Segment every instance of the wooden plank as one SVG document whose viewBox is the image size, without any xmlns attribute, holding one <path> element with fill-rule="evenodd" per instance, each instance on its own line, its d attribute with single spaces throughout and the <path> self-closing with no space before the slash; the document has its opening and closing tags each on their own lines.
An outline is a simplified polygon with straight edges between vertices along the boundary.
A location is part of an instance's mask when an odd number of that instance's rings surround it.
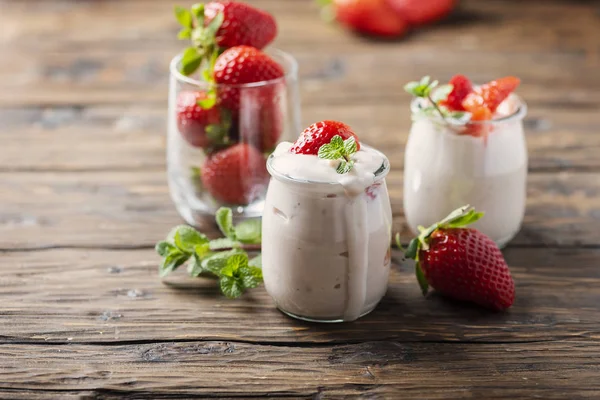
<svg viewBox="0 0 600 400">
<path fill-rule="evenodd" d="M 312 49 L 289 50 L 297 57 L 300 67 L 301 94 L 305 101 L 320 104 L 354 104 L 399 102 L 407 96 L 403 89 L 404 84 L 426 73 L 445 81 L 457 71 L 468 75 L 476 81 L 484 81 L 509 74 L 520 76 L 524 82 L 518 92 L 533 105 L 539 103 L 574 109 L 594 109 L 600 102 L 600 79 L 594 73 L 599 66 L 585 64 L 585 56 L 578 53 L 545 53 L 539 54 L 490 52 L 471 50 L 457 52 L 442 46 L 419 47 L 408 44 L 399 51 L 382 48 L 367 48 L 362 51 L 316 51 Z M 169 51 L 159 54 L 153 52 L 133 53 L 125 57 L 117 53 L 87 53 L 83 56 L 77 52 L 68 54 L 15 54 L 0 72 L 0 107 L 50 105 L 83 105 L 125 103 L 136 105 L 150 103 L 166 104 L 169 73 L 168 66 L 170 60 L 181 48 L 174 47 Z M 432 62 L 432 52 L 438 58 L 446 60 L 443 64 Z M 38 67 L 18 69 L 20 65 L 32 62 Z M 465 63 L 463 59 L 478 57 L 478 63 Z"/>
<path fill-rule="evenodd" d="M 20 345 L 0 345 L 0 370 L 3 374 L 2 389 L 88 391 L 108 399 L 127 394 L 137 398 L 161 398 L 169 396 L 206 396 L 213 397 L 264 396 L 330 398 L 334 396 L 388 397 L 394 394 L 409 399 L 473 398 L 514 399 L 525 395 L 529 398 L 562 399 L 597 398 L 600 394 L 600 344 L 596 341 L 472 345 L 440 343 L 412 344 L 372 341 L 359 344 L 329 347 L 310 347 L 264 346 L 227 342 L 206 342 L 141 344 L 118 346 L 37 346 L 34 356 L 29 347 Z"/>
<path fill-rule="evenodd" d="M 165 174 L 161 169 L 152 171 L 92 172 L 83 174 L 76 172 L 44 172 L 0 173 L 0 190 L 3 206 L 0 212 L 0 250 L 7 250 L 64 246 L 105 247 L 149 247 L 162 238 L 180 220 L 169 198 Z M 527 209 L 523 229 L 512 244 L 519 245 L 550 246 L 596 246 L 600 244 L 598 225 L 600 214 L 597 198 L 600 190 L 600 174 L 596 172 L 576 173 L 557 173 L 531 174 L 529 178 Z M 393 170 L 387 178 L 394 216 L 394 231 L 401 231 L 404 238 L 408 238 L 402 211 L 402 170 Z"/>
<path fill-rule="evenodd" d="M 0 128 L 4 142 L 0 149 L 0 171 L 68 171 L 154 169 L 165 169 L 166 105 L 131 105 L 127 106 L 103 106 L 0 109 Z M 560 109 L 539 105 L 531 109 L 526 125 L 531 170 L 565 170 L 600 169 L 600 135 L 590 133 L 590 127 L 600 126 L 600 113 L 588 110 Z M 332 105 L 324 107 L 306 102 L 303 108 L 303 126 L 308 126 L 312 122 L 325 119 L 337 119 L 347 122 L 359 133 L 361 140 L 386 151 L 395 169 L 402 168 L 404 149 L 411 123 L 407 96 L 396 104 L 374 104 Z"/>
<path fill-rule="evenodd" d="M 186 3 L 178 0 L 162 1 L 120 1 L 86 2 L 62 0 L 50 2 L 42 0 L 22 2 L 4 0 L 2 4 L 2 16 L 4 44 L 7 48 L 27 51 L 33 48 L 56 52 L 100 48 L 129 53 L 141 49 L 161 50 L 175 46 L 177 27 L 172 15 L 173 5 Z M 465 0 L 461 2 L 460 9 L 446 22 L 408 37 L 400 42 L 443 43 L 448 47 L 489 49 L 493 47 L 495 51 L 534 52 L 549 50 L 582 51 L 597 51 L 594 40 L 599 29 L 595 20 L 596 5 L 593 1 L 575 3 L 571 1 L 555 2 L 526 1 L 514 6 L 514 2 Z M 372 42 L 341 31 L 337 26 L 324 23 L 319 20 L 317 7 L 303 0 L 281 2 L 277 0 L 249 0 L 248 2 L 275 14 L 279 25 L 279 42 L 298 47 L 311 47 L 320 41 L 338 49 L 357 49 L 374 46 L 385 47 L 396 46 L 396 42 Z M 29 16 L 25 21 L 23 15 Z"/>
<path fill-rule="evenodd" d="M 214 281 L 207 279 L 191 279 L 183 270 L 161 282 L 157 275 L 158 256 L 151 250 L 110 250 L 70 249 L 4 253 L 0 259 L 0 296 L 3 300 L 0 312 L 0 353 L 4 344 L 33 344 L 114 343 L 204 340 L 218 340 L 273 344 L 320 343 L 354 343 L 372 340 L 395 340 L 405 342 L 466 342 L 471 343 L 553 341 L 565 339 L 600 340 L 600 323 L 597 317 L 597 307 L 600 296 L 598 261 L 600 257 L 600 249 L 537 249 L 509 248 L 503 252 L 515 278 L 517 295 L 515 304 L 507 313 L 492 313 L 473 306 L 447 301 L 435 294 L 423 299 L 414 277 L 413 266 L 408 262 L 394 266 L 387 296 L 373 313 L 354 323 L 335 325 L 310 324 L 291 319 L 277 311 L 262 287 L 247 293 L 239 300 L 229 300 L 220 295 Z M 401 254 L 394 252 L 397 261 Z"/>
</svg>

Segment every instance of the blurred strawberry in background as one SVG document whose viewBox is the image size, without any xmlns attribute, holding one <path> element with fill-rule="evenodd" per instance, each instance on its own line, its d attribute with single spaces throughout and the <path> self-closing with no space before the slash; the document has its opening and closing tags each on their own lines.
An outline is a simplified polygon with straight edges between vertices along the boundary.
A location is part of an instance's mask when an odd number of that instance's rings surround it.
<svg viewBox="0 0 600 400">
<path fill-rule="evenodd" d="M 346 27 L 354 31 L 373 36 L 388 38 L 397 38 L 403 36 L 410 28 L 419 27 L 441 20 L 451 12 L 458 0 L 318 0 L 323 10 L 323 14 L 326 18 L 335 20 Z"/>
</svg>

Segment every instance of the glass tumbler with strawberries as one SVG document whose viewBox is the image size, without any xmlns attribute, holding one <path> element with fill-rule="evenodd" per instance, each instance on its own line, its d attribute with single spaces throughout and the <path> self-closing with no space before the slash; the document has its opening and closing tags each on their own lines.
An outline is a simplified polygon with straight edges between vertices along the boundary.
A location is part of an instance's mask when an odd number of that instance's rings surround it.
<svg viewBox="0 0 600 400">
<path fill-rule="evenodd" d="M 215 1 L 205 4 L 194 4 L 190 10 L 178 7 L 174 10 L 181 27 L 178 38 L 191 41 L 191 45 L 171 61 L 170 72 L 167 160 L 168 177 L 171 196 L 180 214 L 189 224 L 200 225 L 222 206 L 231 207 L 238 217 L 256 217 L 261 215 L 269 177 L 266 167 L 266 159 L 279 141 L 295 136 L 300 129 L 299 101 L 297 86 L 297 63 L 292 56 L 276 49 L 262 50 L 275 38 L 277 31 L 276 22 L 270 14 L 243 3 L 228 1 Z"/>
</svg>

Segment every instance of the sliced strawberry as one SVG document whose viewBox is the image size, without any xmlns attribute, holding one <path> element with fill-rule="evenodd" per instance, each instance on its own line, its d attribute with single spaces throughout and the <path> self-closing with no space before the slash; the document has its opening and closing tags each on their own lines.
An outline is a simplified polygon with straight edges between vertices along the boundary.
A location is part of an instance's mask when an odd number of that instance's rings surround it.
<svg viewBox="0 0 600 400">
<path fill-rule="evenodd" d="M 277 82 L 266 83 L 265 81 L 272 81 L 284 76 L 284 70 L 279 64 L 266 54 L 256 48 L 248 46 L 236 46 L 226 50 L 217 58 L 213 72 L 213 76 L 216 83 L 223 86 L 218 87 L 218 103 L 235 112 L 239 111 L 240 101 L 240 96 L 245 90 L 254 91 L 259 90 L 264 92 L 264 97 L 267 98 L 272 92 L 272 85 Z M 226 87 L 232 85 L 239 85 L 259 82 L 265 82 L 264 85 L 250 88 Z"/>
<path fill-rule="evenodd" d="M 228 48 L 241 45 L 246 45 L 261 49 L 270 43 L 275 37 L 277 33 L 277 27 L 276 22 L 272 15 L 268 13 L 241 2 L 228 1 L 213 1 L 205 4 L 205 26 L 209 24 L 219 12 L 223 13 L 223 22 L 216 33 L 216 42 L 219 47 L 224 48 Z"/>
<path fill-rule="evenodd" d="M 520 83 L 519 78 L 510 76 L 492 81 L 477 88 L 464 99 L 462 104 L 465 109 L 470 112 L 473 113 L 477 112 L 480 108 L 485 107 L 493 114 L 501 103 L 517 88 Z"/>
<path fill-rule="evenodd" d="M 450 13 L 456 4 L 456 0 L 386 0 L 390 7 L 395 11 L 397 15 L 403 19 L 409 24 L 413 26 L 418 26 L 438 21 Z"/>
<path fill-rule="evenodd" d="M 218 107 L 213 107 L 208 109 L 204 109 L 197 103 L 207 98 L 206 92 L 202 91 L 185 91 L 179 93 L 176 103 L 176 115 L 178 130 L 186 141 L 192 146 L 205 148 L 219 143 L 227 133 L 223 131 L 224 127 L 222 123 L 220 111 Z"/>
<path fill-rule="evenodd" d="M 386 2 L 386 0 L 333 0 L 333 4 L 336 20 L 351 29 L 365 34 L 390 38 L 402 36 L 408 30 L 408 25 L 405 20 L 394 13 L 392 9 Z"/>
<path fill-rule="evenodd" d="M 356 135 L 349 126 L 341 122 L 327 120 L 315 123 L 310 126 L 303 131 L 290 150 L 292 153 L 317 155 L 320 147 L 325 144 L 329 143 L 334 136 L 338 135 L 344 140 L 354 136 L 357 144 L 357 150 L 360 150 L 360 144 Z"/>
<path fill-rule="evenodd" d="M 261 152 L 251 145 L 240 143 L 213 155 L 207 159 L 201 170 L 201 175 L 203 186 L 218 201 L 230 205 L 246 205 L 260 196 L 264 191 L 268 182 L 268 174 L 265 160 Z"/>
<path fill-rule="evenodd" d="M 446 99 L 441 101 L 440 104 L 453 111 L 466 111 L 462 104 L 463 101 L 469 93 L 473 91 L 473 86 L 470 80 L 466 76 L 458 74 L 452 77 L 449 83 L 453 86 L 453 89 Z"/>
</svg>

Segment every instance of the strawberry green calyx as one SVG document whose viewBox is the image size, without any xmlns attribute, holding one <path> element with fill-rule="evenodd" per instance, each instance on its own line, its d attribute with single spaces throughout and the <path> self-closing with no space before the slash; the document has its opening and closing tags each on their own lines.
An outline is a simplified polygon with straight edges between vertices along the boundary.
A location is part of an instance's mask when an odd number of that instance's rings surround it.
<svg viewBox="0 0 600 400">
<path fill-rule="evenodd" d="M 421 288 L 423 295 L 427 294 L 429 285 L 419 264 L 418 256 L 420 250 L 429 251 L 429 239 L 434 232 L 439 229 L 463 228 L 478 220 L 483 217 L 484 212 L 477 212 L 474 208 L 469 205 L 465 205 L 453 211 L 445 218 L 439 222 L 434 224 L 427 228 L 419 227 L 420 233 L 417 237 L 411 240 L 405 252 L 405 257 L 416 261 L 415 266 L 415 271 L 418 283 Z"/>
<path fill-rule="evenodd" d="M 343 141 L 342 136 L 336 135 L 332 137 L 330 142 L 321 146 L 318 151 L 318 157 L 322 159 L 339 160 L 339 163 L 336 169 L 337 174 L 344 174 L 350 171 L 354 165 L 354 160 L 351 159 L 351 155 L 357 151 L 357 143 L 353 136 Z"/>
<path fill-rule="evenodd" d="M 217 13 L 214 18 L 205 25 L 204 4 L 199 3 L 193 5 L 190 10 L 184 8 L 179 6 L 175 6 L 175 16 L 181 27 L 181 29 L 178 34 L 178 39 L 183 40 L 190 40 L 192 45 L 184 50 L 181 62 L 180 72 L 185 75 L 188 76 L 194 73 L 204 64 L 205 70 L 210 70 L 220 50 L 216 41 L 216 35 L 222 24 L 223 24 L 224 16 L 222 12 Z"/>
</svg>

